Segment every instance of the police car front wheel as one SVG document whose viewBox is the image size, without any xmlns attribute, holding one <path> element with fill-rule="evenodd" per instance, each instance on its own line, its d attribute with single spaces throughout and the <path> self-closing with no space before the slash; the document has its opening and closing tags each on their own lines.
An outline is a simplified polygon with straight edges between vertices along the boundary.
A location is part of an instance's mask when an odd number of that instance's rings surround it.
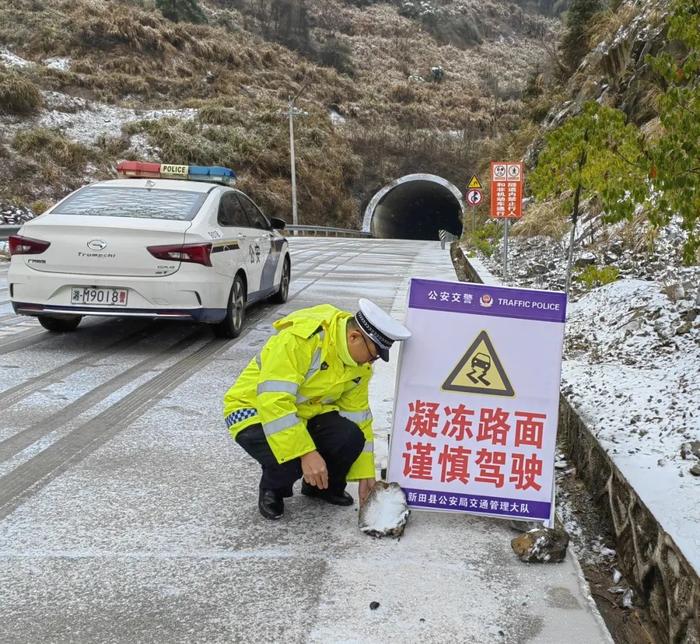
<svg viewBox="0 0 700 644">
<path fill-rule="evenodd" d="M 225 319 L 214 326 L 214 332 L 218 337 L 233 338 L 238 337 L 242 330 L 245 318 L 246 304 L 246 290 L 243 280 L 240 275 L 236 275 L 230 292 Z"/>
<path fill-rule="evenodd" d="M 291 274 L 290 260 L 287 256 L 284 261 L 279 290 L 270 297 L 270 301 L 274 303 L 282 304 L 286 302 L 288 297 L 288 293 Z"/>
</svg>

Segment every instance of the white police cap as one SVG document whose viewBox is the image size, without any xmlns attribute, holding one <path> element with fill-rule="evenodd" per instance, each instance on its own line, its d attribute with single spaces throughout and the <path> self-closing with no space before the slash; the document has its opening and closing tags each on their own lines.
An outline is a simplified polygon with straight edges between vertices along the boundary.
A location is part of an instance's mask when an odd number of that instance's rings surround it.
<svg viewBox="0 0 700 644">
<path fill-rule="evenodd" d="M 375 345 L 381 358 L 385 361 L 389 361 L 389 351 L 394 341 L 399 341 L 407 339 L 411 336 L 411 332 L 402 324 L 387 314 L 384 310 L 368 299 L 363 298 L 359 300 L 359 310 L 355 316 L 358 326 L 366 336 L 370 338 Z"/>
</svg>

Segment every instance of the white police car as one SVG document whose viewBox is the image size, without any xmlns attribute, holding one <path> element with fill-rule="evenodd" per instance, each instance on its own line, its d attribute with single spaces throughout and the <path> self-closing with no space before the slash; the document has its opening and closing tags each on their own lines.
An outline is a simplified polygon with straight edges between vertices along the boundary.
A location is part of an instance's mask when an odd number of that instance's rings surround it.
<svg viewBox="0 0 700 644">
<path fill-rule="evenodd" d="M 292 265 L 286 239 L 277 231 L 286 225 L 280 218 L 269 221 L 247 196 L 231 186 L 236 174 L 228 168 L 174 165 L 125 161 L 116 167 L 121 179 L 98 182 L 73 192 L 42 215 L 24 225 L 9 241 L 11 260 L 8 277 L 11 300 L 16 313 L 38 317 L 41 324 L 51 331 L 74 331 L 84 315 L 183 319 L 212 324 L 217 336 L 236 337 L 241 333 L 247 305 L 267 298 L 283 304 L 287 298 Z"/>
</svg>

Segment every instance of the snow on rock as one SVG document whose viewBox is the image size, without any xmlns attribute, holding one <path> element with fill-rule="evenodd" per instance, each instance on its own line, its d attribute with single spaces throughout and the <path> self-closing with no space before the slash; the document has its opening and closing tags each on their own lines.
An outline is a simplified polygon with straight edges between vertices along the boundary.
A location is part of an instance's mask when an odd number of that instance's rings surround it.
<svg viewBox="0 0 700 644">
<path fill-rule="evenodd" d="M 566 334 L 566 352 L 568 356 L 577 356 L 586 353 L 589 363 L 614 362 L 648 368 L 674 369 L 680 360 L 684 369 L 691 369 L 700 364 L 700 324 L 694 324 L 697 313 L 697 282 L 700 272 L 688 271 L 688 280 L 675 280 L 667 284 L 632 279 L 618 281 L 595 289 L 570 305 Z M 665 358 L 677 353 L 681 355 L 671 358 Z M 695 358 L 689 362 L 685 358 Z"/>
<path fill-rule="evenodd" d="M 332 124 L 335 126 L 343 125 L 346 121 L 345 117 L 335 110 L 331 108 L 329 111 L 329 116 Z"/>
<path fill-rule="evenodd" d="M 51 69 L 55 69 L 61 71 L 69 71 L 71 66 L 71 59 L 66 57 L 52 57 L 42 61 L 45 66 Z"/>
<path fill-rule="evenodd" d="M 403 491 L 397 483 L 386 483 L 382 481 L 378 481 L 359 512 L 359 526 L 361 531 L 368 535 L 377 537 L 386 536 L 400 537 L 403 532 L 410 512 L 407 506 L 406 499 Z"/>
<path fill-rule="evenodd" d="M 690 471 L 700 460 L 684 446 L 700 439 L 700 328 L 698 290 L 700 268 L 694 267 L 675 272 L 674 280 L 666 283 L 624 280 L 595 289 L 571 305 L 565 340 L 566 354 L 562 374 L 563 391 L 633 488 L 696 568 L 700 571 L 700 487 Z"/>
<path fill-rule="evenodd" d="M 22 58 L 16 55 L 7 49 L 3 47 L 0 51 L 0 61 L 6 65 L 12 67 L 22 68 L 23 67 L 27 67 L 33 64 L 32 62 Z"/>
<path fill-rule="evenodd" d="M 569 536 L 565 530 L 558 528 L 540 528 L 531 530 L 511 540 L 511 547 L 521 561 L 528 563 L 558 563 L 564 560 L 569 540 Z"/>
<path fill-rule="evenodd" d="M 31 219 L 35 216 L 31 209 L 17 206 L 0 204 L 0 225 L 19 225 Z"/>
</svg>

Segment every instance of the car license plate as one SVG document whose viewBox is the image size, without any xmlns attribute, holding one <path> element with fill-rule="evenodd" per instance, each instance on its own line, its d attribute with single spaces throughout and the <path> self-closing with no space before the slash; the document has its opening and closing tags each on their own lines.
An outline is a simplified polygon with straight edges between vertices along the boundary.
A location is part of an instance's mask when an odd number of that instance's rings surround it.
<svg viewBox="0 0 700 644">
<path fill-rule="evenodd" d="M 127 289 L 111 288 L 72 287 L 71 292 L 71 304 L 112 306 L 126 306 L 128 291 Z"/>
</svg>

